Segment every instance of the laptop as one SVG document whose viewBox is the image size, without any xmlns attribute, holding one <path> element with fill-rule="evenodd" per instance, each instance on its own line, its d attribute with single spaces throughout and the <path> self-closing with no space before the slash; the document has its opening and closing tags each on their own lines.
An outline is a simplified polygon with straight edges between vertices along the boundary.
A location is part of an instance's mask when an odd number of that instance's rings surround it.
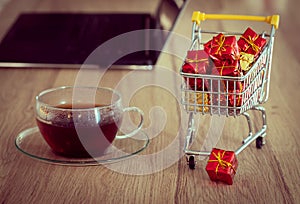
<svg viewBox="0 0 300 204">
<path fill-rule="evenodd" d="M 166 41 L 168 37 L 168 32 L 162 32 L 159 34 L 150 29 L 157 29 L 167 31 L 171 31 L 183 5 L 184 5 L 184 0 L 180 6 L 177 1 L 173 0 L 161 0 L 155 15 L 148 13 L 41 13 L 23 13 L 19 15 L 0 43 L 0 67 L 24 67 L 53 68 L 57 67 L 62 68 L 101 67 L 109 66 L 112 69 L 136 69 L 151 70 L 156 63 Z M 98 53 L 100 58 L 94 56 L 92 60 L 88 60 L 95 50 L 100 49 L 102 45 L 102 53 Z M 104 63 L 102 61 L 108 57 L 112 57 L 111 61 Z M 112 46 L 108 43 L 113 43 L 114 38 L 118 44 Z M 129 33 L 129 43 L 125 36 Z M 135 50 L 131 47 L 138 45 Z M 130 35 L 135 32 L 139 34 L 136 35 Z M 125 37 L 123 42 L 121 36 Z M 154 45 L 154 49 L 150 47 Z"/>
</svg>

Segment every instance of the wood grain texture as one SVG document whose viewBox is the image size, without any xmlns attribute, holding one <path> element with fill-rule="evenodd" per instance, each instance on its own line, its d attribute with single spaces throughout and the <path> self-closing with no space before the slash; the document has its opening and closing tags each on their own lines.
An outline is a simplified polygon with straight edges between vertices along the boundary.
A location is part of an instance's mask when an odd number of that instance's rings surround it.
<svg viewBox="0 0 300 204">
<path fill-rule="evenodd" d="M 261 15 L 281 14 L 280 26 L 276 36 L 274 51 L 269 100 L 262 106 L 266 107 L 268 128 L 265 147 L 258 150 L 253 143 L 238 155 L 239 167 L 232 186 L 210 181 L 205 170 L 206 160 L 198 160 L 196 170 L 190 170 L 181 151 L 184 135 L 180 128 L 185 128 L 187 124 L 182 124 L 186 117 L 181 110 L 180 100 L 177 95 L 180 87 L 178 80 L 178 71 L 182 61 L 181 57 L 164 54 L 159 60 L 157 69 L 149 72 L 120 71 L 110 70 L 99 79 L 100 72 L 87 72 L 88 79 L 95 77 L 94 80 L 78 81 L 81 75 L 79 70 L 65 69 L 0 69 L 0 204 L 11 203 L 296 203 L 300 203 L 300 175 L 299 128 L 300 112 L 299 103 L 300 99 L 298 70 L 300 63 L 298 31 L 299 24 L 297 0 L 283 1 L 236 0 L 194 1 L 190 0 L 187 4 L 175 26 L 175 32 L 189 39 L 191 32 L 190 18 L 193 10 L 200 10 L 206 13 L 225 13 Z M 85 167 L 70 167 L 46 164 L 27 157 L 19 152 L 14 145 L 14 139 L 19 132 L 35 125 L 34 116 L 34 98 L 41 90 L 62 85 L 73 85 L 77 83 L 94 84 L 116 88 L 123 94 L 125 105 L 140 107 L 145 113 L 145 129 L 151 138 L 148 148 L 137 157 L 114 164 Z M 68 11 L 81 12 L 108 11 L 110 5 L 120 12 L 128 3 L 133 10 L 153 9 L 155 6 L 149 1 L 123 1 L 119 5 L 116 0 L 106 1 L 38 0 L 29 0 L 23 1 L 11 0 L 1 11 L 0 37 L 4 35 L 9 26 L 21 11 Z M 225 127 L 217 146 L 226 149 L 235 149 L 247 134 L 245 118 L 225 118 Z M 204 140 L 212 120 L 210 116 L 200 116 L 199 121 L 197 139 L 194 144 L 195 148 L 200 148 Z M 205 23 L 211 29 L 224 30 L 239 29 L 245 23 L 216 22 Z M 261 125 L 260 115 L 250 110 L 256 129 Z M 175 41 L 169 41 L 169 49 L 180 49 Z M 124 173 L 121 172 L 139 172 L 140 175 Z"/>
</svg>

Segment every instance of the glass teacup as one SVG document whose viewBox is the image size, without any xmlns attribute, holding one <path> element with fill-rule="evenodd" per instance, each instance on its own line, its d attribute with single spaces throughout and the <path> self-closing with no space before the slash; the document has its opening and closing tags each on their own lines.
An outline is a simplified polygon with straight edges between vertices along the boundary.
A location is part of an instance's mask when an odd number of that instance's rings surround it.
<svg viewBox="0 0 300 204">
<path fill-rule="evenodd" d="M 36 96 L 36 119 L 39 130 L 47 143 L 56 154 L 69 157 L 97 157 L 103 154 L 116 138 L 120 139 L 130 137 L 136 134 L 142 128 L 143 122 L 143 113 L 138 107 L 129 107 L 123 108 L 121 95 L 115 90 L 109 88 L 99 87 L 80 87 L 64 86 L 43 91 Z M 117 134 L 121 125 L 124 112 L 135 111 L 140 115 L 140 121 L 136 128 L 129 133 L 118 136 Z"/>
</svg>

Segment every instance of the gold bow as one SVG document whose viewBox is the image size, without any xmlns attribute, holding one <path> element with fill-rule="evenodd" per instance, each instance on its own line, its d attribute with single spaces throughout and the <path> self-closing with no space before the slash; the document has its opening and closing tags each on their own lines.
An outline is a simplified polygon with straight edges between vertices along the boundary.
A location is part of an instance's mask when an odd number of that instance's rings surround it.
<svg viewBox="0 0 300 204">
<path fill-rule="evenodd" d="M 223 43 L 225 43 L 225 39 L 226 39 L 224 35 L 221 35 L 219 39 L 216 39 L 215 37 L 214 42 L 218 43 L 216 44 L 218 45 L 212 45 L 211 48 L 213 48 L 218 47 L 217 52 L 216 50 L 215 54 L 220 54 L 220 51 L 226 51 L 226 50 L 225 46 L 229 46 L 229 47 L 231 46 Z"/>
<path fill-rule="evenodd" d="M 261 48 L 257 46 L 254 42 L 256 41 L 259 36 L 257 34 L 252 40 L 251 36 L 248 36 L 248 39 L 243 36 L 240 37 L 245 40 L 250 46 L 249 45 L 245 51 L 247 51 L 249 48 L 251 46 L 253 50 L 257 53 L 260 52 Z"/>
<path fill-rule="evenodd" d="M 215 68 L 220 69 L 221 69 L 220 74 L 222 77 L 223 75 L 223 69 L 226 68 L 236 68 L 236 66 L 225 66 L 225 63 L 223 63 L 222 66 L 218 67 Z"/>
<path fill-rule="evenodd" d="M 198 73 L 199 72 L 198 67 L 198 63 L 201 62 L 206 62 L 204 63 L 208 64 L 208 58 L 206 58 L 198 59 L 198 52 L 196 52 L 196 54 L 195 59 L 192 59 L 186 58 L 186 62 L 189 63 L 196 63 L 195 71 Z"/>
<path fill-rule="evenodd" d="M 187 58 L 186 61 L 188 63 L 196 63 L 208 61 L 208 59 L 191 59 Z M 196 55 L 196 57 L 197 57 L 197 56 Z"/>
</svg>

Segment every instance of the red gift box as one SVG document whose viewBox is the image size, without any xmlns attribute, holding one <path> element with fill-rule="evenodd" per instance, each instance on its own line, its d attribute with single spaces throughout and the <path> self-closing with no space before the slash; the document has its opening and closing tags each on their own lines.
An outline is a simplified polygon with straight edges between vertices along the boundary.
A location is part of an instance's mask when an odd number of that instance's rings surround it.
<svg viewBox="0 0 300 204">
<path fill-rule="evenodd" d="M 209 65 L 209 57 L 205 51 L 203 50 L 192 50 L 187 52 L 187 56 L 185 60 L 185 62 L 182 68 L 183 73 L 200 74 L 207 74 L 210 66 Z M 191 89 L 201 90 L 205 87 L 203 87 L 202 79 L 195 76 L 196 77 L 191 76 L 193 77 L 185 77 L 185 80 L 188 84 Z"/>
<path fill-rule="evenodd" d="M 241 74 L 239 70 L 239 65 L 238 60 L 233 60 L 235 61 L 229 61 L 215 62 L 211 69 L 211 75 L 222 76 L 231 76 L 236 77 L 241 76 Z M 226 92 L 227 88 L 225 87 L 230 86 L 229 88 L 231 88 L 230 84 L 231 83 L 230 80 L 228 84 L 226 84 L 226 81 L 218 79 L 215 80 L 211 80 L 213 81 L 210 83 L 212 86 L 213 87 L 209 86 L 210 90 L 218 92 Z M 231 62 L 231 64 L 227 63 L 230 62 Z M 220 81 L 220 85 L 219 83 Z"/>
<path fill-rule="evenodd" d="M 211 40 L 204 44 L 204 49 L 210 56 L 214 61 L 217 61 L 222 60 L 220 61 L 229 60 L 237 60 L 239 57 L 239 50 L 235 36 L 225 36 L 224 34 L 220 33 Z"/>
<path fill-rule="evenodd" d="M 241 52 L 252 54 L 256 57 L 257 57 L 262 50 L 266 43 L 266 39 L 263 38 L 250 28 L 247 28 L 246 30 L 240 38 L 237 43 Z"/>
<path fill-rule="evenodd" d="M 235 153 L 232 151 L 227 151 L 215 148 L 213 148 L 206 166 L 206 170 L 209 176 L 212 181 L 221 181 L 231 185 L 233 184 L 233 179 L 236 173 L 237 168 L 238 166 L 238 162 Z"/>
<path fill-rule="evenodd" d="M 212 74 L 216 75 L 227 76 L 235 76 L 237 71 L 238 73 L 239 71 L 239 64 L 238 60 L 226 61 L 226 60 L 224 61 L 217 61 L 214 63 L 214 67 L 212 69 Z"/>
<path fill-rule="evenodd" d="M 243 85 L 241 81 L 233 80 L 228 80 L 228 82 L 225 80 L 220 80 L 220 85 L 218 80 L 215 81 L 213 81 L 212 86 L 210 90 L 221 93 L 220 94 L 220 98 L 217 93 L 216 95 L 211 97 L 213 98 L 212 103 L 213 104 L 224 106 L 226 105 L 226 98 L 225 94 L 228 93 L 228 106 L 235 107 L 241 106 L 242 102 L 242 97 Z M 216 63 L 215 64 L 216 67 L 212 67 L 212 74 L 216 75 L 225 76 L 239 77 L 243 75 L 243 74 L 239 69 L 239 64 L 237 60 L 231 62 L 233 62 L 233 64 L 227 65 L 225 60 L 222 64 Z"/>
</svg>

